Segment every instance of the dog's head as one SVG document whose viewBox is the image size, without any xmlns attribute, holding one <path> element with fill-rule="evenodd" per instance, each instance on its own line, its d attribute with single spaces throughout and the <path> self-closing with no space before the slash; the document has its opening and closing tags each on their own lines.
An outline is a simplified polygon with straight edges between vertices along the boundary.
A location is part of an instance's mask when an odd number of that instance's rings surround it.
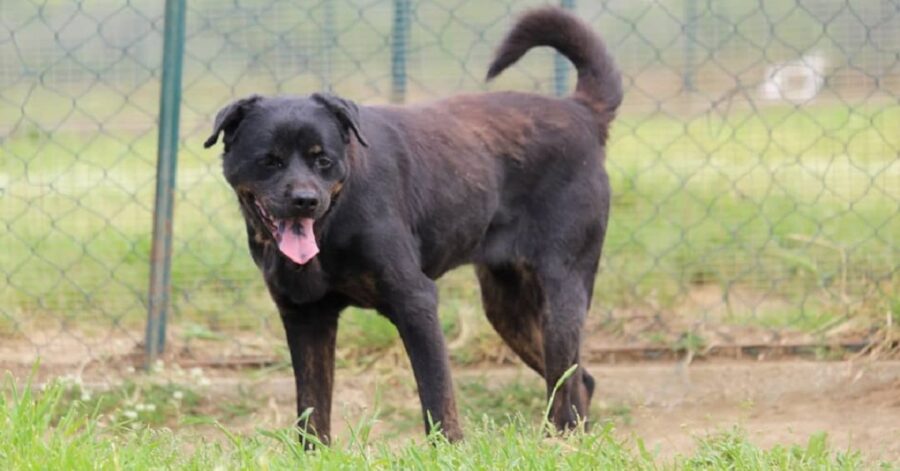
<svg viewBox="0 0 900 471">
<path fill-rule="evenodd" d="M 282 253 L 298 264 L 306 264 L 318 251 L 313 230 L 314 222 L 328 213 L 350 172 L 350 153 L 353 137 L 363 146 L 367 145 L 360 129 L 358 108 L 354 103 L 328 94 L 314 94 L 307 98 L 266 98 L 254 95 L 229 104 L 217 113 L 213 131 L 204 144 L 206 148 L 212 147 L 223 133 L 223 166 L 225 178 L 237 193 L 244 216 L 262 237 L 277 243 Z"/>
</svg>

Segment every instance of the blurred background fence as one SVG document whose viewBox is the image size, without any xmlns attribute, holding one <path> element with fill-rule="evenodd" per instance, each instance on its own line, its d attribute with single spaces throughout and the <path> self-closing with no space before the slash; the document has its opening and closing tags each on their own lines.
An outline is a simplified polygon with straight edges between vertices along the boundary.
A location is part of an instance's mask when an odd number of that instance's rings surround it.
<svg viewBox="0 0 900 471">
<path fill-rule="evenodd" d="M 612 132 L 608 163 L 614 188 L 613 213 L 589 324 L 588 349 L 619 345 L 698 349 L 725 344 L 818 344 L 872 341 L 884 327 L 900 323 L 898 244 L 900 228 L 900 1 L 896 0 L 582 0 L 562 2 L 602 33 L 622 69 L 627 95 Z M 163 2 L 90 0 L 0 1 L 0 135 L 2 139 L 0 193 L 0 360 L 82 362 L 142 351 L 147 314 L 164 22 Z M 493 84 L 482 81 L 492 52 L 518 11 L 544 2 L 456 0 L 188 0 L 186 13 L 168 335 L 171 354 L 200 358 L 236 358 L 280 353 L 281 326 L 248 254 L 238 208 L 221 175 L 218 152 L 201 149 L 217 108 L 246 94 L 302 94 L 326 89 L 365 104 L 426 101 L 462 92 L 514 89 L 549 94 L 571 91 L 574 79 L 569 65 L 546 50 L 535 50 Z M 441 281 L 442 313 L 457 362 L 505 356 L 481 318 L 477 287 L 468 268 Z M 392 349 L 396 342 L 389 325 L 373 314 L 350 310 L 341 330 L 343 357 Z"/>
</svg>

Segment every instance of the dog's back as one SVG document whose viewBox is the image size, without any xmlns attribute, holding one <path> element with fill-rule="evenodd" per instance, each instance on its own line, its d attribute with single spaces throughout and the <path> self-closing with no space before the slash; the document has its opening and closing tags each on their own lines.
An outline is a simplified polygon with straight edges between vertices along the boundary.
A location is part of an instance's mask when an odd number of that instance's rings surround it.
<svg viewBox="0 0 900 471">
<path fill-rule="evenodd" d="M 401 107 L 373 107 L 362 112 L 371 135 L 396 140 L 376 147 L 391 148 L 391 164 L 398 161 L 403 169 L 397 199 L 419 232 L 422 267 L 433 278 L 463 263 L 503 263 L 515 257 L 535 257 L 547 249 L 548 242 L 585 244 L 581 237 L 604 230 L 592 228 L 606 225 L 609 191 L 603 164 L 607 129 L 622 99 L 621 78 L 599 37 L 582 21 L 559 8 L 540 8 L 524 14 L 501 43 L 487 76 L 494 78 L 535 46 L 552 46 L 571 60 L 579 73 L 574 95 L 564 98 L 517 92 L 502 92 L 460 95 L 424 104 Z M 559 228 L 551 234 L 540 234 L 552 227 Z M 370 132 L 384 124 L 391 127 Z"/>
</svg>

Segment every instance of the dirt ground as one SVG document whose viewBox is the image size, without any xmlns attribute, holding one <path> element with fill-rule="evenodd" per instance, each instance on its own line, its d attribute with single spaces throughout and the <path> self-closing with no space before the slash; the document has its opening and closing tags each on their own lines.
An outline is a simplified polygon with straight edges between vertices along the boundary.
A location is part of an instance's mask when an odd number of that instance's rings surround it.
<svg viewBox="0 0 900 471">
<path fill-rule="evenodd" d="M 787 358 L 761 361 L 756 356 L 739 359 L 718 358 L 687 363 L 676 361 L 655 361 L 587 364 L 598 384 L 593 407 L 594 421 L 612 420 L 622 438 L 642 438 L 649 449 L 665 458 L 693 451 L 698 437 L 740 426 L 755 444 L 766 447 L 804 443 L 812 433 L 827 432 L 832 447 L 861 451 L 869 462 L 889 461 L 900 464 L 900 360 L 814 361 Z M 353 424 L 377 409 L 381 413 L 371 435 L 376 441 L 421 436 L 421 419 L 411 371 L 400 348 L 366 368 L 337 368 L 333 420 L 334 436 L 339 437 Z M 203 368 L 204 382 L 195 388 L 206 404 L 249 403 L 252 412 L 222 420 L 227 427 L 248 432 L 258 427 L 290 426 L 295 414 L 293 380 L 285 363 L 265 370 Z M 463 415 L 488 413 L 494 417 L 520 412 L 537 423 L 543 404 L 543 383 L 533 372 L 524 367 L 486 364 L 468 368 L 454 367 L 454 378 Z M 93 390 L 107 388 L 138 375 L 125 361 L 91 365 L 73 361 L 77 356 L 60 355 L 56 363 L 52 354 L 41 365 L 41 380 L 64 374 L 81 374 Z M 7 369 L 20 378 L 27 376 L 31 364 L 12 354 L 21 350 L 13 341 L 0 343 L 0 371 Z M 125 359 L 134 355 L 134 340 L 108 341 L 101 348 Z M 59 342 L 50 342 L 46 354 L 64 350 Z"/>
<path fill-rule="evenodd" d="M 695 438 L 739 426 L 760 446 L 804 444 L 810 435 L 825 431 L 835 449 L 862 451 L 867 460 L 900 462 L 900 361 L 856 362 L 756 361 L 718 361 L 710 363 L 648 363 L 625 365 L 588 365 L 589 369 L 598 381 L 595 410 L 615 421 L 617 430 L 624 438 L 641 437 L 650 450 L 666 458 L 691 451 L 696 445 Z M 402 435 L 416 436 L 420 430 L 417 401 L 411 375 L 401 369 L 361 374 L 342 369 L 337 371 L 334 409 L 336 437 L 373 407 L 378 395 L 382 411 L 379 423 L 386 425 L 402 416 L 410 425 Z M 535 374 L 523 367 L 456 370 L 456 385 L 478 383 L 499 396 L 496 402 L 518 404 L 521 398 L 502 397 L 514 390 L 517 397 L 532 390 L 538 397 L 543 386 Z M 248 425 L 287 425 L 293 413 L 293 383 L 288 371 L 281 371 L 278 375 L 257 381 L 250 388 L 253 396 L 268 402 L 268 407 L 247 421 Z M 210 390 L 223 395 L 231 394 L 247 382 L 242 378 L 217 374 Z M 386 435 L 377 424 L 373 435 Z M 532 415 L 535 411 L 520 411 Z"/>
</svg>

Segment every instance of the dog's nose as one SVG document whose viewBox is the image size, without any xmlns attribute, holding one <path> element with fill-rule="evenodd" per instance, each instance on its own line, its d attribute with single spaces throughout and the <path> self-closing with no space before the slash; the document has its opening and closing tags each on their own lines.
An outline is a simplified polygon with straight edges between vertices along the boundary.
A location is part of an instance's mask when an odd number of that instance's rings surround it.
<svg viewBox="0 0 900 471">
<path fill-rule="evenodd" d="M 319 200 L 315 191 L 306 189 L 299 190 L 294 190 L 291 195 L 292 203 L 295 208 L 304 211 L 311 211 L 316 209 L 319 203 Z"/>
</svg>

